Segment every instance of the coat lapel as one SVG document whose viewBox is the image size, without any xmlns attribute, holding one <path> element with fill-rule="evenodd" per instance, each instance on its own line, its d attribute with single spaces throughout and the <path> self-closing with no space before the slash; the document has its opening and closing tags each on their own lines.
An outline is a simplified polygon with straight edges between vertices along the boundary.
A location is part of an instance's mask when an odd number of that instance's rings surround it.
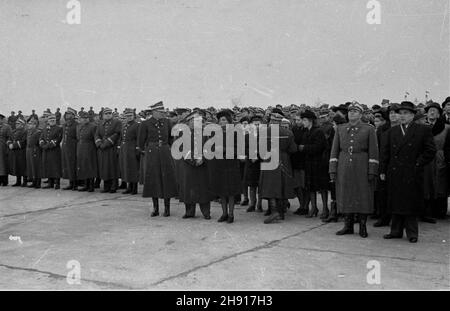
<svg viewBox="0 0 450 311">
<path fill-rule="evenodd" d="M 400 126 L 398 126 L 398 131 L 401 138 L 400 139 L 399 148 L 398 146 L 398 151 L 400 151 L 408 142 L 412 141 L 416 130 L 417 126 L 414 122 L 412 122 L 407 130 L 406 134 L 407 135 L 403 136 Z"/>
</svg>

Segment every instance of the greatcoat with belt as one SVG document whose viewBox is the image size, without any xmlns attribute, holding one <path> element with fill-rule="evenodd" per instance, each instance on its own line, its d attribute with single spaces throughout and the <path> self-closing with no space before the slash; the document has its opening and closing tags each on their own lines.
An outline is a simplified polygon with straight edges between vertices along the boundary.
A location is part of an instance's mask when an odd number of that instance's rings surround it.
<svg viewBox="0 0 450 311">
<path fill-rule="evenodd" d="M 153 117 L 144 121 L 140 125 L 139 130 L 138 145 L 141 150 L 145 150 L 145 166 L 144 171 L 145 175 L 143 179 L 144 183 L 143 193 L 143 197 L 166 198 L 171 198 L 177 196 L 177 187 L 175 175 L 174 161 L 171 154 L 171 128 L 170 121 L 166 118 L 158 120 Z"/>
<path fill-rule="evenodd" d="M 138 132 L 139 128 L 139 124 L 135 120 L 125 123 L 122 127 L 120 143 L 119 158 L 121 178 L 124 181 L 130 183 L 137 183 L 139 180 L 139 170 L 140 152 L 137 145 Z"/>
<path fill-rule="evenodd" d="M 25 128 L 16 128 L 13 132 L 11 138 L 7 143 L 7 145 L 12 144 L 14 148 L 9 150 L 10 153 L 9 158 L 9 165 L 10 175 L 17 176 L 26 176 L 26 148 L 27 134 Z"/>
<path fill-rule="evenodd" d="M 120 136 L 122 124 L 118 119 L 102 120 L 97 127 L 95 137 L 95 141 L 99 144 L 98 157 L 99 175 L 100 179 L 104 180 L 108 180 L 115 179 L 119 178 L 119 165 L 117 147 Z"/>
<path fill-rule="evenodd" d="M 330 163 L 329 170 L 330 174 L 337 174 L 336 179 L 336 200 L 339 213 L 354 213 L 369 214 L 373 213 L 374 205 L 375 176 L 372 181 L 369 181 L 369 175 L 378 176 L 379 156 L 378 144 L 375 129 L 372 125 L 360 122 L 353 126 L 349 123 L 338 125 L 334 138 L 330 156 Z"/>
<path fill-rule="evenodd" d="M 27 130 L 26 161 L 27 174 L 25 175 L 29 178 L 41 178 L 42 156 L 42 151 L 39 146 L 39 142 L 41 133 L 41 130 L 37 128 Z"/>
<path fill-rule="evenodd" d="M 60 145 L 62 138 L 62 128 L 56 125 L 52 126 L 47 126 L 42 130 L 40 140 L 40 145 L 43 150 L 42 157 L 42 176 L 45 178 L 61 178 L 62 173 L 61 164 L 61 150 Z"/>
<path fill-rule="evenodd" d="M 77 172 L 77 163 L 76 159 L 77 151 L 76 149 L 77 145 L 77 127 L 78 123 L 73 120 L 68 120 L 63 126 L 63 137 L 61 149 L 62 153 L 62 176 L 64 179 L 68 179 L 72 181 L 77 179 L 76 170 Z"/>
</svg>

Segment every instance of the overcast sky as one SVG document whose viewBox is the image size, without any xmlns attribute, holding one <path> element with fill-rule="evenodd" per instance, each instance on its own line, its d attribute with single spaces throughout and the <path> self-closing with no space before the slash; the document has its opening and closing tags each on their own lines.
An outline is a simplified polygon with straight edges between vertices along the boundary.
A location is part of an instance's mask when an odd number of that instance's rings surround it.
<svg viewBox="0 0 450 311">
<path fill-rule="evenodd" d="M 1 0 L 0 5 L 0 112 L 7 113 L 20 109 L 27 113 L 34 107 L 40 114 L 45 108 L 65 108 L 68 104 L 75 109 L 106 106 L 122 108 L 135 107 L 139 110 L 160 100 L 168 107 L 230 107 L 232 102 L 245 106 L 257 106 L 301 104 L 313 104 L 319 100 L 335 106 L 349 100 L 356 100 L 369 106 L 380 103 L 383 97 L 400 102 L 407 90 L 411 99 L 424 100 L 425 91 L 430 91 L 432 98 L 440 102 L 449 94 L 449 35 L 449 0 L 381 0 L 381 25 L 369 25 L 366 20 L 368 0 L 147 0 L 81 0 L 81 25 L 69 25 L 66 20 L 68 0 Z"/>
</svg>

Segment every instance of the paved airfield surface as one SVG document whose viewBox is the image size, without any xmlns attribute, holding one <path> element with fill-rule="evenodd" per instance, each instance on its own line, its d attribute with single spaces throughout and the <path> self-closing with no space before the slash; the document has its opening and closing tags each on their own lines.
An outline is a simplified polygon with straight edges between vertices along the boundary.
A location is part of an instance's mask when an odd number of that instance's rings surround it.
<svg viewBox="0 0 450 311">
<path fill-rule="evenodd" d="M 234 224 L 217 223 L 222 211 L 218 203 L 212 203 L 212 220 L 204 220 L 197 206 L 197 218 L 183 220 L 184 205 L 172 199 L 171 217 L 150 217 L 151 201 L 138 195 L 108 194 L 76 192 L 71 191 L 0 187 L 0 289 L 64 289 L 68 290 L 129 289 L 163 290 L 168 289 L 284 289 L 288 290 L 321 289 L 450 289 L 449 241 L 450 237 L 449 219 L 440 221 L 436 225 L 420 223 L 420 235 L 418 244 L 411 244 L 405 238 L 400 240 L 383 240 L 382 236 L 390 230 L 386 228 L 373 228 L 373 219 L 368 223 L 369 238 L 363 239 L 358 235 L 338 237 L 334 234 L 344 223 L 323 224 L 318 218 L 309 219 L 291 214 L 298 206 L 298 201 L 293 199 L 285 221 L 269 225 L 263 224 L 264 216 L 260 213 L 246 213 L 246 207 L 237 206 Z M 67 276 L 73 276 L 77 269 L 71 261 L 79 262 L 80 284 L 68 284 Z M 369 284 L 374 278 L 379 263 L 378 284 Z"/>
</svg>

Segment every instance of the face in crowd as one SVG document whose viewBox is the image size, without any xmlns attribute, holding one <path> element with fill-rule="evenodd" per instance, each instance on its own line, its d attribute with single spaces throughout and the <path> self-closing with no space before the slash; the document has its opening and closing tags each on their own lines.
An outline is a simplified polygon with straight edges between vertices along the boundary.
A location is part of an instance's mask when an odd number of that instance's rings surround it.
<svg viewBox="0 0 450 311">
<path fill-rule="evenodd" d="M 392 110 L 390 110 L 389 115 L 389 119 L 391 123 L 395 123 L 399 121 L 399 115 L 396 111 Z"/>
<path fill-rule="evenodd" d="M 348 118 L 349 122 L 356 122 L 360 120 L 362 116 L 362 114 L 360 110 L 356 109 L 350 109 L 348 112 Z"/>
<path fill-rule="evenodd" d="M 437 120 L 439 118 L 440 114 L 439 110 L 437 108 L 433 107 L 430 107 L 428 111 L 427 116 L 429 120 Z"/>
<path fill-rule="evenodd" d="M 401 123 L 404 124 L 408 124 L 412 121 L 414 117 L 414 113 L 410 111 L 405 109 L 401 109 L 400 111 L 399 109 L 399 118 Z"/>
<path fill-rule="evenodd" d="M 103 116 L 104 119 L 107 120 L 111 120 L 113 116 L 112 113 L 113 112 L 111 112 L 107 111 L 109 112 L 105 112 Z"/>
</svg>

